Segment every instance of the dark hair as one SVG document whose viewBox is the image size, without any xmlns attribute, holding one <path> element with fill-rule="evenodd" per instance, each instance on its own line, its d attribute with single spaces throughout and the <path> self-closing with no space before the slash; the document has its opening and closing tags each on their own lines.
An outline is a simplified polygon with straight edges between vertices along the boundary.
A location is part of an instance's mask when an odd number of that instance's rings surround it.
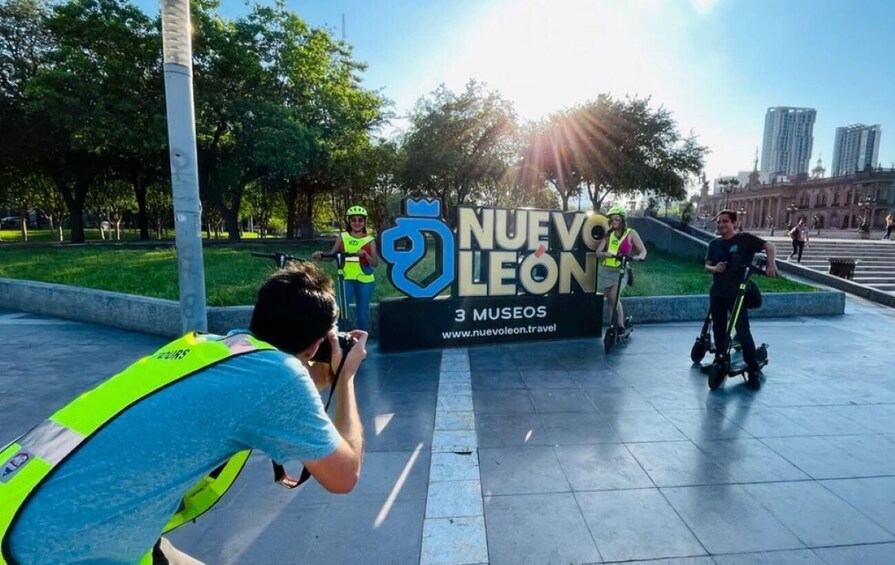
<svg viewBox="0 0 895 565">
<path fill-rule="evenodd" d="M 716 216 L 715 219 L 716 219 L 722 215 L 728 215 L 729 218 L 732 223 L 735 223 L 737 220 L 737 212 L 731 210 L 723 209 L 725 210 L 721 210 Z"/>
<path fill-rule="evenodd" d="M 338 311 L 331 278 L 313 264 L 305 262 L 290 265 L 273 273 L 259 290 L 249 329 L 257 338 L 274 346 L 280 350 L 294 355 L 302 352 L 327 333 L 335 324 L 338 317 Z"/>
</svg>

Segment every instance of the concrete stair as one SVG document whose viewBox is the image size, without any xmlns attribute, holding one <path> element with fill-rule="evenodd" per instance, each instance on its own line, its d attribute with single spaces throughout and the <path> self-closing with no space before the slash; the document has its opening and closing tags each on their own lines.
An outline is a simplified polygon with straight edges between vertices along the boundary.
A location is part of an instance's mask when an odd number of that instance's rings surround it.
<svg viewBox="0 0 895 565">
<path fill-rule="evenodd" d="M 822 238 L 812 238 L 803 253 L 801 265 L 824 274 L 829 272 L 829 258 L 851 258 L 857 261 L 852 281 L 885 292 L 895 294 L 895 241 L 848 239 L 826 240 Z M 791 242 L 788 238 L 770 237 L 777 247 L 779 259 L 785 260 L 791 251 Z"/>
</svg>

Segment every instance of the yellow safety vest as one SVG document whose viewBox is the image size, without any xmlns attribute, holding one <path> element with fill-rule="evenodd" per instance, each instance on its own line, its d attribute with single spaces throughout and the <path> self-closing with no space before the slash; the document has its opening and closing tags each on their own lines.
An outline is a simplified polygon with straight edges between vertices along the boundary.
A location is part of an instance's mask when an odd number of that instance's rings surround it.
<svg viewBox="0 0 895 565">
<path fill-rule="evenodd" d="M 630 228 L 626 228 L 621 238 L 617 238 L 615 230 L 611 230 L 609 234 L 609 239 L 607 247 L 607 252 L 613 253 L 617 253 L 622 243 L 628 236 L 632 229 Z M 603 265 L 612 268 L 617 268 L 621 266 L 621 262 L 618 258 L 612 257 L 605 257 L 603 260 Z"/>
<path fill-rule="evenodd" d="M 215 364 L 240 355 L 276 348 L 247 334 L 236 334 L 225 337 L 206 335 L 193 332 L 166 345 L 153 354 L 140 360 L 76 399 L 0 451 L 0 539 L 2 546 L 0 565 L 16 563 L 9 551 L 9 537 L 18 515 L 41 484 L 51 476 L 54 470 L 96 432 L 135 404 L 169 385 Z M 236 454 L 186 493 L 178 510 L 165 527 L 164 532 L 168 532 L 197 517 L 212 507 L 232 485 L 252 451 L 244 450 Z M 140 563 L 151 563 L 151 551 Z"/>
<path fill-rule="evenodd" d="M 373 274 L 365 274 L 361 268 L 359 257 L 347 257 L 344 268 L 344 272 L 345 280 L 356 280 L 360 282 L 374 282 L 375 279 Z M 375 239 L 371 236 L 366 236 L 359 238 L 354 237 L 347 232 L 341 232 L 341 239 L 343 248 L 346 253 L 356 253 L 364 246 Z"/>
</svg>

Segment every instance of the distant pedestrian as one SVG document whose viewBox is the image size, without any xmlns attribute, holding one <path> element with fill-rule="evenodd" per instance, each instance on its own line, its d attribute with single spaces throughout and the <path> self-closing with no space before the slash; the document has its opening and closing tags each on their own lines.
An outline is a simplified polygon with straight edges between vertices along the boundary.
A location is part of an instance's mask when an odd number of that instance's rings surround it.
<svg viewBox="0 0 895 565">
<path fill-rule="evenodd" d="M 806 224 L 805 218 L 800 218 L 796 226 L 790 230 L 789 235 L 792 239 L 793 251 L 789 257 L 790 261 L 792 258 L 797 256 L 797 262 L 801 263 L 803 251 L 809 240 L 809 232 L 810 230 Z"/>
<path fill-rule="evenodd" d="M 886 216 L 885 220 L 886 224 L 886 235 L 881 239 L 889 240 L 892 232 L 895 227 L 895 216 L 891 213 Z"/>
</svg>

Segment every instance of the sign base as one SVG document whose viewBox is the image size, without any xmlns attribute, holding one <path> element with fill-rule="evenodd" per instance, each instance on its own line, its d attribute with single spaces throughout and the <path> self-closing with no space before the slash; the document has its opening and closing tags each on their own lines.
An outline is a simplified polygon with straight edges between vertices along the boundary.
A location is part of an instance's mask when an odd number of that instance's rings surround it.
<svg viewBox="0 0 895 565">
<path fill-rule="evenodd" d="M 401 298 L 384 300 L 379 303 L 379 346 L 381 351 L 393 351 L 556 339 L 599 338 L 602 332 L 603 303 L 604 295 L 597 293 L 576 293 L 563 295 L 488 297 L 438 298 L 431 300 L 418 300 Z"/>
</svg>

